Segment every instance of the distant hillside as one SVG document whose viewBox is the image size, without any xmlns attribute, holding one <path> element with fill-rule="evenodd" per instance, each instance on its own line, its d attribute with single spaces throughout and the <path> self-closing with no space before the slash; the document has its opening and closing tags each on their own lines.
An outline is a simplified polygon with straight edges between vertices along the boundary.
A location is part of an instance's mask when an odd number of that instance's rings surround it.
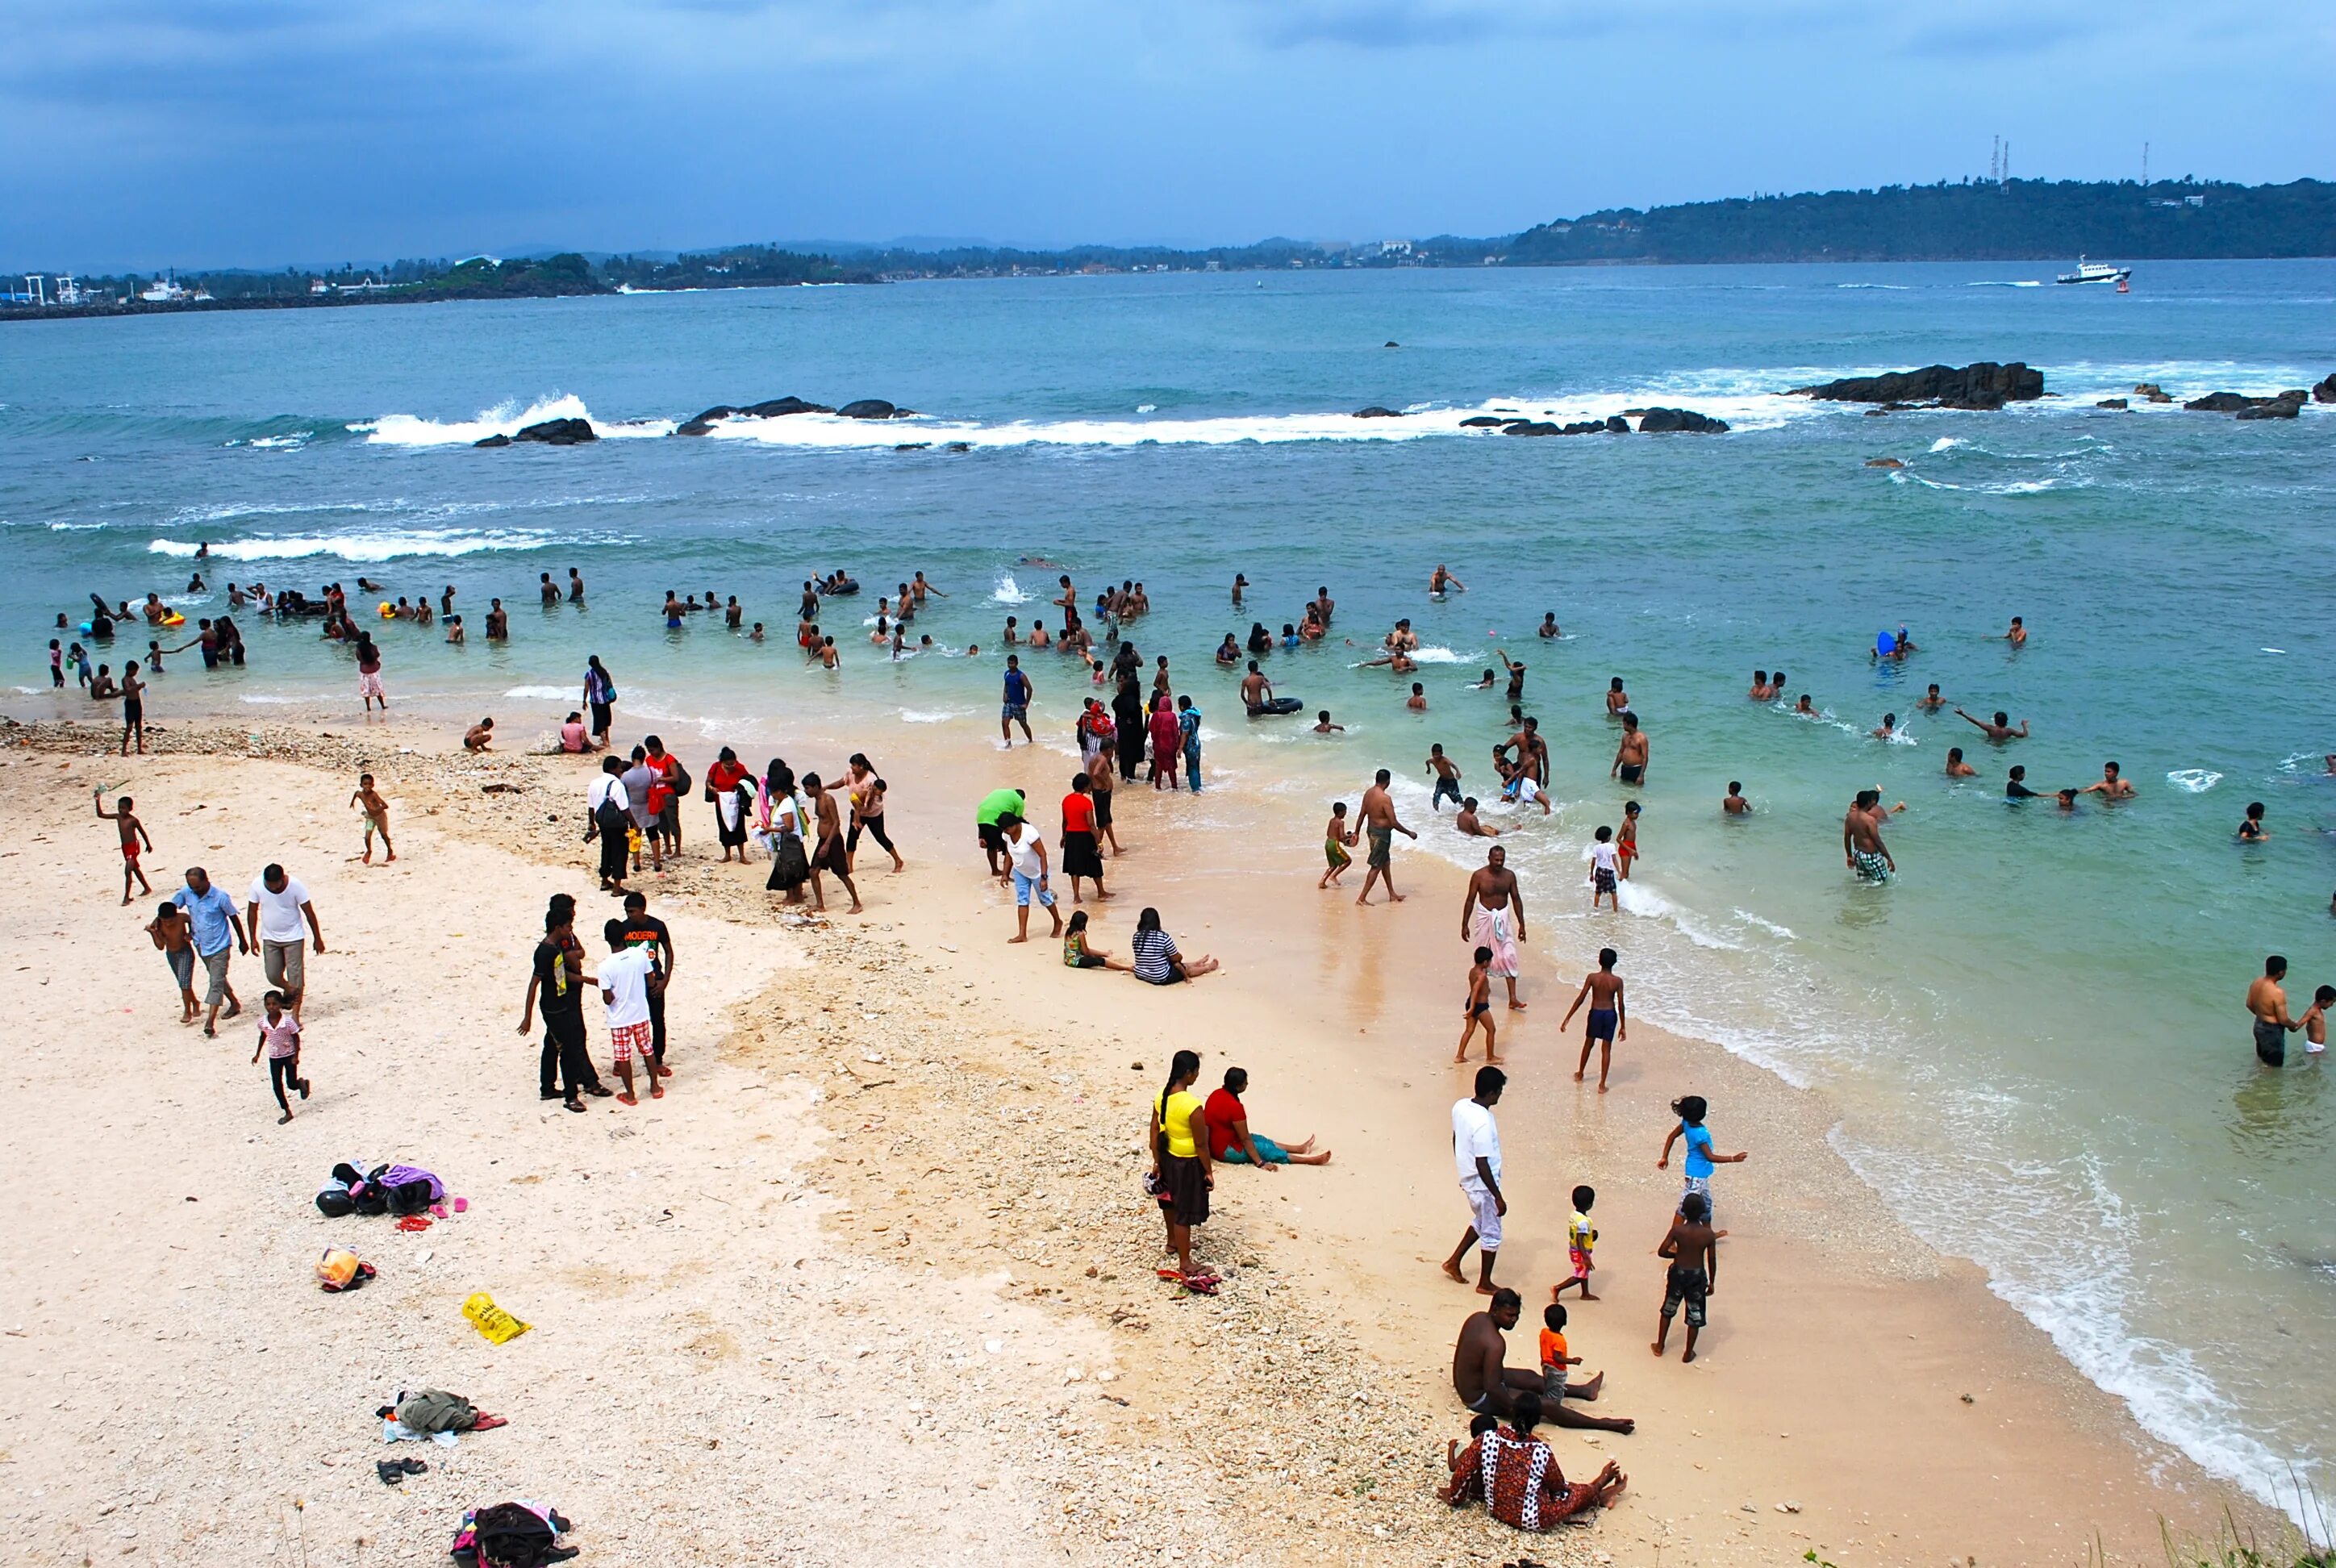
<svg viewBox="0 0 2336 1568">
<path fill-rule="evenodd" d="M 1508 265 L 2052 259 L 2087 256 L 2117 259 L 2280 258 L 2336 256 L 2336 184 L 2306 179 L 2284 185 L 2251 187 L 2216 182 L 1987 181 L 1727 200 L 1648 209 L 1608 209 L 1531 229 L 1501 248 Z"/>
</svg>

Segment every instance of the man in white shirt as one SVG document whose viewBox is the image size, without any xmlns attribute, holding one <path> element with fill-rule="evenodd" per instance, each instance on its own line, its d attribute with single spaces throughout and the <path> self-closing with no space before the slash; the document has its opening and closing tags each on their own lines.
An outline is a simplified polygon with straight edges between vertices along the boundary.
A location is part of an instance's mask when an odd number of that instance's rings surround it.
<svg viewBox="0 0 2336 1568">
<path fill-rule="evenodd" d="M 650 949 L 628 947 L 625 921 L 612 919 L 604 926 L 604 936 L 612 952 L 600 962 L 598 980 L 603 998 L 615 1068 L 624 1086 L 618 1103 L 629 1105 L 638 1103 L 633 1086 L 634 1058 L 640 1060 L 652 1098 L 664 1096 L 653 1059 L 654 1033 L 647 995 L 652 962 Z"/>
<path fill-rule="evenodd" d="M 289 878 L 282 865 L 271 862 L 250 887 L 245 923 L 261 947 L 268 984 L 281 993 L 284 1006 L 297 1022 L 305 992 L 303 922 L 318 955 L 327 950 L 307 891 L 300 881 Z"/>
<path fill-rule="evenodd" d="M 1472 1222 L 1453 1254 L 1442 1264 L 1445 1274 L 1456 1282 L 1466 1282 L 1460 1265 L 1472 1245 L 1480 1248 L 1480 1278 L 1475 1289 L 1480 1295 L 1494 1296 L 1493 1274 L 1507 1206 L 1500 1186 L 1502 1164 L 1497 1128 L 1492 1111 L 1505 1086 L 1505 1073 L 1488 1065 L 1477 1072 L 1473 1097 L 1455 1102 L 1452 1113 L 1454 1154 L 1461 1192 L 1472 1209 Z"/>
</svg>

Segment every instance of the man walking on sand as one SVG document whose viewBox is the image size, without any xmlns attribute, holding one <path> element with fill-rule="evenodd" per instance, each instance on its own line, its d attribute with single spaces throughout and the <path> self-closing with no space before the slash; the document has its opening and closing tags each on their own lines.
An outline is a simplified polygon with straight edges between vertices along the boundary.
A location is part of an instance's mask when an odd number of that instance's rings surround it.
<svg viewBox="0 0 2336 1568">
<path fill-rule="evenodd" d="M 230 939 L 236 951 L 250 951 L 245 926 L 230 895 L 211 882 L 202 867 L 189 868 L 185 883 L 172 900 L 190 917 L 194 950 L 203 964 L 209 979 L 204 1035 L 215 1037 L 221 1001 L 228 1003 L 227 1018 L 237 1017 L 242 1010 L 228 978 L 230 960 Z"/>
<path fill-rule="evenodd" d="M 298 1021 L 305 992 L 303 920 L 317 955 L 326 951 L 317 919 L 305 885 L 289 877 L 281 864 L 270 863 L 249 889 L 246 914 L 248 930 L 261 948 L 266 981 L 280 992 L 284 1008 Z"/>
<path fill-rule="evenodd" d="M 1501 1156 L 1497 1126 L 1492 1112 L 1504 1088 L 1506 1076 L 1498 1066 L 1487 1066 L 1478 1068 L 1473 1096 L 1455 1102 L 1452 1109 L 1453 1147 L 1460 1189 L 1472 1212 L 1472 1221 L 1452 1255 L 1442 1265 L 1443 1272 L 1455 1282 L 1466 1283 L 1460 1266 L 1472 1245 L 1480 1249 L 1479 1295 L 1494 1296 L 1493 1273 L 1503 1234 L 1502 1221 L 1508 1209 L 1500 1187 Z"/>
<path fill-rule="evenodd" d="M 1522 894 L 1515 875 L 1505 867 L 1505 849 L 1496 844 L 1488 851 L 1485 865 L 1472 873 L 1466 885 L 1461 919 L 1461 940 L 1490 950 L 1493 955 L 1488 972 L 1505 980 L 1508 1008 L 1513 1011 L 1527 1010 L 1517 993 L 1518 946 L 1527 940 Z"/>
<path fill-rule="evenodd" d="M 1384 882 L 1390 901 L 1404 901 L 1393 886 L 1391 873 L 1391 839 L 1397 831 L 1416 841 L 1417 834 L 1399 822 L 1389 792 L 1391 771 L 1383 767 L 1377 772 L 1374 784 L 1366 790 L 1361 799 L 1359 812 L 1368 842 L 1366 879 L 1357 901 L 1358 905 L 1366 904 L 1374 883 Z"/>
</svg>

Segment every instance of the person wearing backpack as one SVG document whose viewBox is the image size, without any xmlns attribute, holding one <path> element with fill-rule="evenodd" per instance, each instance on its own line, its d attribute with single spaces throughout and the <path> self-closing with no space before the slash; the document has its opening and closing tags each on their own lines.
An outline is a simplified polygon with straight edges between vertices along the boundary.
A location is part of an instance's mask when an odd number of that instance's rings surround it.
<svg viewBox="0 0 2336 1568">
<path fill-rule="evenodd" d="M 629 795 L 623 782 L 624 764 L 618 756 L 604 756 L 601 774 L 588 788 L 588 825 L 584 838 L 589 842 L 597 838 L 600 843 L 599 878 L 602 890 L 622 893 L 628 867 L 628 835 L 632 823 Z"/>
<path fill-rule="evenodd" d="M 650 832 L 665 841 L 669 853 L 678 856 L 681 845 L 680 805 L 692 786 L 692 776 L 677 756 L 665 749 L 659 736 L 652 735 L 643 738 L 647 764 L 658 775 L 658 788 L 653 793 Z"/>
</svg>

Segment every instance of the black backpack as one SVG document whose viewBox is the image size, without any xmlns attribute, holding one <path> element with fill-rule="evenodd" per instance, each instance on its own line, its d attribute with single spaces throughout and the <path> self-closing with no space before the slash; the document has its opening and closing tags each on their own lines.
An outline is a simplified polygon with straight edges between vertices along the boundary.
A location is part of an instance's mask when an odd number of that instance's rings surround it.
<svg viewBox="0 0 2336 1568">
<path fill-rule="evenodd" d="M 573 1549 L 563 1551 L 557 1547 L 557 1537 L 551 1526 L 532 1510 L 514 1503 L 503 1503 L 475 1511 L 472 1523 L 471 1561 L 479 1568 L 540 1568 L 576 1554 Z"/>
</svg>

